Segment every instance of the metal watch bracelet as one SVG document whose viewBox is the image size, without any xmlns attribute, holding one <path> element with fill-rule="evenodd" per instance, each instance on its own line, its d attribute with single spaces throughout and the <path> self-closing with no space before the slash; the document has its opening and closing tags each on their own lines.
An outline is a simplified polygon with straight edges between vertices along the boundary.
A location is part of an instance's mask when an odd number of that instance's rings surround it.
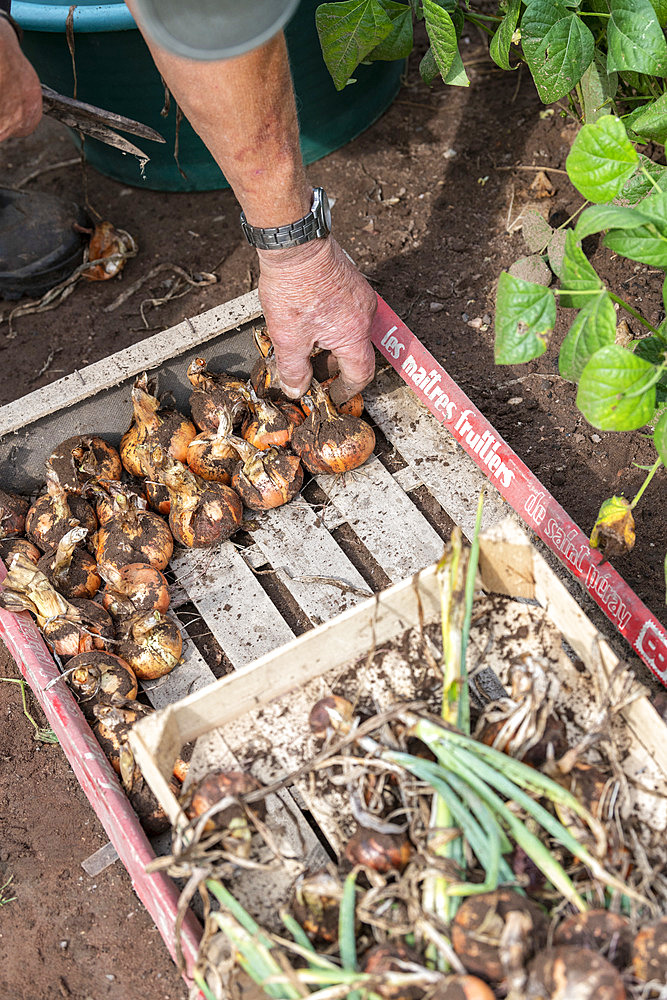
<svg viewBox="0 0 667 1000">
<path fill-rule="evenodd" d="M 329 234 L 331 227 L 330 211 L 327 196 L 322 188 L 315 188 L 313 198 L 313 206 L 307 215 L 293 223 L 276 227 L 254 227 L 248 224 L 244 212 L 241 213 L 241 226 L 248 243 L 259 249 L 275 249 L 299 246 L 317 238 L 324 238 Z"/>
</svg>

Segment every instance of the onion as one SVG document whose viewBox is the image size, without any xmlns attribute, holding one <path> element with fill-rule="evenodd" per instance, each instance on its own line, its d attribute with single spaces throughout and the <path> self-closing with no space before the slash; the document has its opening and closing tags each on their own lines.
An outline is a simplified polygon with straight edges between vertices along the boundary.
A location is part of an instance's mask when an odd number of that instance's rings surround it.
<svg viewBox="0 0 667 1000">
<path fill-rule="evenodd" d="M 419 1000 L 425 994 L 422 986 L 391 985 L 383 981 L 382 976 L 389 972 L 403 972 L 418 971 L 423 968 L 418 955 L 397 939 L 388 944 L 375 945 L 363 956 L 361 968 L 363 972 L 379 978 L 371 987 L 372 992 L 377 994 L 385 1000 Z"/>
<path fill-rule="evenodd" d="M 98 604 L 83 598 L 73 598 L 68 604 L 67 611 L 62 615 L 43 621 L 38 620 L 45 640 L 52 650 L 64 661 L 80 653 L 96 650 L 107 650 L 109 645 L 114 642 L 115 632 L 112 620 L 108 613 Z"/>
<path fill-rule="evenodd" d="M 89 533 L 88 538 L 92 541 L 97 528 L 97 519 L 91 506 L 79 495 L 67 492 L 60 484 L 53 473 L 47 471 L 47 493 L 38 499 L 29 510 L 26 517 L 26 534 L 42 551 L 49 551 L 57 547 L 60 540 L 71 528 L 80 526 L 87 529 Z"/>
<path fill-rule="evenodd" d="M 79 543 L 85 539 L 88 533 L 87 529 L 79 527 L 72 529 L 62 537 L 56 550 L 43 556 L 37 564 L 39 569 L 44 572 L 55 588 L 67 598 L 82 597 L 92 599 L 101 585 L 101 579 L 97 572 L 96 560 L 85 550 L 79 547 Z"/>
<path fill-rule="evenodd" d="M 345 858 L 354 865 L 360 865 L 381 873 L 386 873 L 393 870 L 402 871 L 409 861 L 412 854 L 412 846 L 407 836 L 400 834 L 391 834 L 381 833 L 358 826 L 357 832 L 347 841 L 344 853 Z"/>
<path fill-rule="evenodd" d="M 129 664 L 138 678 L 142 680 L 155 679 L 170 673 L 180 661 L 182 650 L 182 640 L 179 628 L 173 620 L 165 617 L 157 610 L 147 613 L 140 613 L 119 622 L 119 641 L 116 648 L 119 656 Z"/>
<path fill-rule="evenodd" d="M 335 695 L 329 695 L 317 701 L 309 713 L 309 726 L 311 731 L 315 736 L 323 739 L 335 734 L 339 736 L 346 736 L 350 731 L 354 718 L 354 709 L 352 703 L 346 699 Z"/>
<path fill-rule="evenodd" d="M 245 396 L 250 412 L 244 421 L 242 427 L 242 437 L 259 450 L 267 450 L 272 447 L 286 447 L 289 443 L 295 426 L 280 409 L 267 400 L 260 399 L 252 389 Z"/>
<path fill-rule="evenodd" d="M 351 416 L 358 418 L 362 416 L 364 409 L 364 401 L 361 393 L 357 393 L 348 400 L 340 404 L 333 404 L 339 414 Z M 330 396 L 330 391 L 333 385 L 339 376 L 335 375 L 321 382 L 322 389 Z"/>
<path fill-rule="evenodd" d="M 0 490 L 0 540 L 23 534 L 25 528 L 26 516 L 30 505 L 27 499 L 18 495 Z"/>
<path fill-rule="evenodd" d="M 340 903 L 342 896 L 342 888 L 339 879 L 325 869 L 311 874 L 300 876 L 295 885 L 292 909 L 295 917 L 312 940 L 319 942 L 332 943 L 338 940 Z"/>
<path fill-rule="evenodd" d="M 196 436 L 190 443 L 188 448 L 187 461 L 190 469 L 203 480 L 221 482 L 226 485 L 230 485 L 233 472 L 239 461 L 238 453 L 227 441 L 225 435 L 221 433 L 219 424 L 218 430 L 213 433 L 206 431 Z M 223 431 L 228 425 L 228 419 L 223 417 L 221 421 Z"/>
<path fill-rule="evenodd" d="M 266 451 L 260 451 L 248 442 L 231 434 L 231 422 L 228 414 L 223 414 L 220 420 L 219 433 L 231 444 L 242 460 L 242 465 L 236 469 L 232 477 L 232 485 L 248 508 L 255 510 L 273 509 L 286 503 L 298 494 L 303 482 L 303 471 L 298 458 L 279 449 L 271 448 Z"/>
<path fill-rule="evenodd" d="M 557 946 L 565 945 L 569 946 L 574 945 L 604 953 L 609 961 L 621 969 L 625 969 L 629 962 L 632 943 L 632 935 L 629 920 L 623 916 L 604 909 L 594 909 L 581 913 L 575 913 L 566 918 L 558 925 L 553 936 L 553 944 Z M 667 961 L 664 971 L 667 977 Z"/>
<path fill-rule="evenodd" d="M 243 394 L 246 385 L 239 379 L 224 372 L 212 372 L 208 369 L 206 361 L 197 357 L 189 366 L 187 376 L 195 390 L 190 397 L 190 406 L 193 419 L 200 430 L 215 433 L 218 427 L 221 411 L 229 411 L 234 426 L 240 426 L 247 411 L 247 406 Z"/>
<path fill-rule="evenodd" d="M 200 548 L 209 547 L 226 540 L 235 532 L 242 522 L 243 508 L 241 501 L 234 490 L 220 482 L 208 482 L 195 475 L 186 465 L 165 458 L 159 473 L 170 493 L 171 503 L 169 522 L 174 538 L 181 544 L 190 548 Z"/>
<path fill-rule="evenodd" d="M 97 542 L 97 563 L 104 574 L 132 563 L 145 562 L 161 571 L 168 563 L 173 551 L 173 540 L 168 527 L 159 515 L 149 511 L 129 509 L 119 514 L 99 528 Z"/>
<path fill-rule="evenodd" d="M 107 565 L 102 574 L 107 585 L 102 598 L 102 605 L 115 618 L 125 618 L 137 613 L 145 613 L 155 610 L 165 614 L 170 604 L 169 586 L 165 577 L 159 570 L 145 563 L 131 563 L 118 568 Z"/>
<path fill-rule="evenodd" d="M 300 457 L 306 468 L 313 473 L 340 473 L 353 470 L 362 465 L 372 453 L 375 446 L 375 436 L 371 427 L 364 421 L 355 417 L 339 415 L 331 402 L 314 380 L 311 390 L 304 398 L 310 411 L 304 423 L 293 431 L 291 442 L 292 448 Z"/>
<path fill-rule="evenodd" d="M 93 704 L 103 704 L 109 702 L 113 697 L 125 699 L 135 699 L 138 691 L 136 676 L 127 662 L 118 656 L 106 651 L 93 650 L 76 655 L 68 662 L 68 681 L 77 696 L 81 707 L 87 717 L 93 717 Z"/>
<path fill-rule="evenodd" d="M 42 554 L 38 548 L 26 538 L 20 537 L 13 537 L 0 542 L 0 558 L 8 565 L 12 558 L 17 554 L 21 554 L 31 561 L 36 566 Z"/>
<path fill-rule="evenodd" d="M 530 957 L 546 940 L 547 920 L 541 909 L 533 902 L 512 889 L 501 888 L 494 891 L 469 897 L 462 902 L 450 927 L 452 946 L 468 971 L 495 985 L 504 981 L 505 975 L 501 954 L 501 939 L 510 915 L 517 911 L 526 921 L 526 930 L 522 937 L 524 948 L 524 960 Z"/>
<path fill-rule="evenodd" d="M 149 715 L 153 711 L 135 701 L 125 706 L 98 704 L 93 704 L 92 711 L 95 720 L 91 727 L 103 751 L 118 774 L 121 775 L 121 755 L 123 747 L 127 745 L 127 737 L 131 728 L 136 721 Z M 130 775 L 134 768 L 134 762 L 132 758 Z M 126 777 L 129 777 L 125 767 Z"/>
<path fill-rule="evenodd" d="M 47 461 L 47 468 L 52 470 L 60 483 L 67 491 L 79 493 L 88 479 L 118 481 L 122 473 L 122 466 L 118 452 L 102 438 L 94 435 L 78 435 L 69 438 L 56 447 Z"/>
<path fill-rule="evenodd" d="M 529 965 L 527 982 L 524 995 L 526 1000 L 625 1000 L 626 994 L 622 978 L 613 965 L 595 951 L 574 946 L 563 946 L 546 949 L 538 953 Z"/>
<path fill-rule="evenodd" d="M 108 482 L 102 483 L 96 480 L 91 480 L 84 488 L 84 495 L 93 499 L 96 515 L 100 526 L 106 524 L 119 514 L 131 510 L 146 510 L 146 500 L 143 489 L 116 482 Z"/>
<path fill-rule="evenodd" d="M 429 994 L 429 1000 L 495 1000 L 495 995 L 488 985 L 477 977 L 465 974 L 449 975 L 437 985 L 434 992 Z"/>
<path fill-rule="evenodd" d="M 120 454 L 124 466 L 131 475 L 153 477 L 152 453 L 157 446 L 166 454 L 179 461 L 185 461 L 189 442 L 196 436 L 196 428 L 187 418 L 177 411 L 162 407 L 155 393 L 155 384 L 145 373 L 135 381 L 132 393 L 134 412 L 134 423 L 121 439 Z"/>
<path fill-rule="evenodd" d="M 186 813 L 191 820 L 205 814 L 217 804 L 229 799 L 237 800 L 242 796 L 261 788 L 260 784 L 250 775 L 244 772 L 230 771 L 217 771 L 206 775 L 193 789 L 190 805 Z M 209 833 L 218 830 L 225 834 L 223 844 L 228 852 L 242 858 L 249 858 L 252 833 L 244 807 L 237 801 L 231 801 L 221 807 L 211 815 L 204 825 L 204 832 Z M 260 818 L 264 817 L 266 811 L 264 801 L 260 800 L 251 807 Z"/>
<path fill-rule="evenodd" d="M 667 982 L 667 917 L 663 917 L 655 924 L 641 929 L 634 939 L 632 950 L 632 968 L 638 979 L 648 982 L 654 981 L 660 984 Z"/>
</svg>

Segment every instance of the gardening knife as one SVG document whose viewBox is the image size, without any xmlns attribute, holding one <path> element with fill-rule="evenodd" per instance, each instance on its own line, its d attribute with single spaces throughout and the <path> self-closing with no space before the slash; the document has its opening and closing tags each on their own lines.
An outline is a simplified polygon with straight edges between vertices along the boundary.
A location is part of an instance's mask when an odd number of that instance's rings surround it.
<svg viewBox="0 0 667 1000">
<path fill-rule="evenodd" d="M 128 140 L 116 133 L 117 129 L 148 139 L 162 143 L 166 141 L 157 131 L 142 123 L 123 116 L 57 93 L 47 86 L 42 85 L 43 113 L 49 115 L 69 127 L 75 129 L 118 149 L 131 154 L 146 162 L 150 157 Z"/>
</svg>

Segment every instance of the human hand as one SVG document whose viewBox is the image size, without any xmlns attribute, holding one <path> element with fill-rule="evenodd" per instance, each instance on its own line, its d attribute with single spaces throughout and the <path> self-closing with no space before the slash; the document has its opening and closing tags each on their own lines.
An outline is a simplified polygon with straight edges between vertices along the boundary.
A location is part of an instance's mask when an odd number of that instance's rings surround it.
<svg viewBox="0 0 667 1000">
<path fill-rule="evenodd" d="M 283 391 L 292 398 L 298 398 L 308 389 L 312 376 L 310 353 L 316 345 L 331 352 L 340 373 L 332 388 L 332 399 L 339 404 L 355 395 L 372 379 L 374 371 L 374 353 L 370 337 L 371 324 L 377 307 L 377 298 L 370 285 L 331 236 L 286 250 L 259 250 L 260 264 L 259 294 L 270 337 L 275 349 L 277 367 Z"/>
<path fill-rule="evenodd" d="M 42 115 L 42 96 L 39 78 L 28 59 L 23 54 L 15 32 L 6 19 L 0 17 L 0 142 L 11 137 L 23 137 L 32 133 L 38 125 Z"/>
</svg>

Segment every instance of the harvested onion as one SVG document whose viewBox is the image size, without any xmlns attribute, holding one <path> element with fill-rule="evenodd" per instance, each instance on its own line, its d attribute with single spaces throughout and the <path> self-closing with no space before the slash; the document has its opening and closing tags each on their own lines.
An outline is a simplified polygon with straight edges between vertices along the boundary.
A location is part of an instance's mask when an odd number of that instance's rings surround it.
<svg viewBox="0 0 667 1000">
<path fill-rule="evenodd" d="M 306 421 L 293 431 L 291 443 L 292 449 L 299 455 L 306 468 L 313 473 L 341 473 L 355 469 L 362 465 L 372 453 L 375 446 L 375 436 L 371 427 L 364 421 L 358 418 L 338 414 L 328 397 L 314 380 L 311 391 L 303 398 L 310 411 Z"/>
<path fill-rule="evenodd" d="M 87 528 L 77 527 L 67 532 L 61 539 L 56 550 L 43 556 L 37 565 L 59 592 L 67 598 L 93 598 L 101 585 L 101 579 L 97 571 L 96 561 L 87 550 L 81 548 L 79 543 L 85 539 L 88 533 Z"/>
<path fill-rule="evenodd" d="M 182 640 L 179 628 L 173 620 L 165 617 L 157 610 L 147 613 L 139 613 L 119 623 L 119 641 L 117 647 L 118 655 L 130 665 L 138 678 L 142 680 L 155 679 L 168 674 L 180 661 L 182 650 Z"/>
<path fill-rule="evenodd" d="M 55 474 L 47 472 L 47 493 L 40 497 L 30 508 L 27 514 L 25 523 L 26 533 L 31 540 L 45 552 L 56 548 L 60 540 L 71 528 L 79 526 L 88 529 L 88 538 L 92 539 L 97 529 L 97 520 L 93 509 L 82 497 L 75 493 L 68 493 L 60 484 Z"/>
<path fill-rule="evenodd" d="M 281 449 L 271 448 L 266 451 L 261 451 L 246 441 L 231 434 L 231 423 L 228 413 L 220 418 L 220 433 L 236 451 L 242 460 L 242 464 L 237 468 L 232 477 L 232 485 L 248 508 L 255 510 L 273 509 L 286 503 L 299 493 L 303 482 L 303 472 L 300 461 L 296 456 L 289 454 Z"/>
<path fill-rule="evenodd" d="M 42 554 L 38 548 L 26 538 L 16 536 L 0 541 L 0 558 L 8 565 L 14 555 L 21 554 L 31 561 L 36 566 Z"/>
<path fill-rule="evenodd" d="M 100 527 L 97 539 L 97 562 L 104 574 L 132 563 L 145 562 L 160 570 L 166 568 L 173 551 L 173 540 L 167 524 L 155 513 L 144 510 L 127 509 Z"/>
<path fill-rule="evenodd" d="M 138 613 L 145 613 L 155 610 L 165 614 L 169 606 L 170 600 L 169 588 L 166 578 L 159 570 L 145 563 L 131 563 L 119 568 L 108 565 L 100 572 L 107 585 L 102 597 L 102 606 L 115 618 L 126 618 Z"/>
<path fill-rule="evenodd" d="M 342 403 L 338 404 L 333 404 L 339 414 L 351 416 L 359 418 L 362 416 L 364 409 L 364 401 L 361 393 L 357 393 L 349 399 Z M 330 396 L 331 390 L 339 375 L 335 375 L 321 382 L 321 388 Z"/>
<path fill-rule="evenodd" d="M 244 439 L 260 450 L 267 450 L 272 447 L 286 447 L 289 443 L 296 423 L 289 418 L 282 409 L 274 405 L 267 400 L 260 399 L 253 390 L 248 390 L 246 397 L 250 413 L 243 422 L 242 435 Z"/>
<path fill-rule="evenodd" d="M 229 411 L 234 426 L 240 426 L 248 409 L 243 394 L 245 386 L 241 380 L 224 372 L 212 372 L 208 369 L 206 361 L 197 357 L 189 366 L 187 373 L 188 378 L 195 390 L 190 397 L 190 406 L 193 419 L 200 431 L 208 431 L 213 433 L 218 429 L 221 411 Z"/>
<path fill-rule="evenodd" d="M 207 481 L 221 482 L 226 485 L 230 485 L 233 472 L 239 461 L 238 453 L 227 441 L 219 427 L 214 433 L 206 431 L 198 435 L 190 442 L 187 455 L 187 462 L 191 470 L 201 478 Z M 227 419 L 223 417 L 222 421 L 223 429 L 227 426 Z"/>
<path fill-rule="evenodd" d="M 124 466 L 131 475 L 153 477 L 152 453 L 157 446 L 166 454 L 179 461 L 186 461 L 188 443 L 194 438 L 197 432 L 192 422 L 179 412 L 168 408 L 163 408 L 155 394 L 155 383 L 144 374 L 135 381 L 132 393 L 134 413 L 134 423 L 121 439 L 120 454 Z"/>
<path fill-rule="evenodd" d="M 220 482 L 208 482 L 195 475 L 187 466 L 167 459 L 163 459 L 159 475 L 169 490 L 171 501 L 169 522 L 174 538 L 181 544 L 190 548 L 204 548 L 217 544 L 229 538 L 242 523 L 243 507 L 238 495 L 229 487 Z"/>
<path fill-rule="evenodd" d="M 0 490 L 0 539 L 5 539 L 22 534 L 25 528 L 26 517 L 29 507 L 29 501 L 25 498 L 18 495 Z"/>
<path fill-rule="evenodd" d="M 76 694 L 82 709 L 89 718 L 93 716 L 93 704 L 107 703 L 114 699 L 135 699 L 138 691 L 136 676 L 127 662 L 120 657 L 107 651 L 94 650 L 76 655 L 68 664 L 68 682 Z"/>
<path fill-rule="evenodd" d="M 79 492 L 89 479 L 114 481 L 120 479 L 122 468 L 120 457 L 116 449 L 100 437 L 93 435 L 77 435 L 67 439 L 55 448 L 47 461 L 47 469 L 52 469 L 60 483 L 68 492 Z"/>
</svg>

